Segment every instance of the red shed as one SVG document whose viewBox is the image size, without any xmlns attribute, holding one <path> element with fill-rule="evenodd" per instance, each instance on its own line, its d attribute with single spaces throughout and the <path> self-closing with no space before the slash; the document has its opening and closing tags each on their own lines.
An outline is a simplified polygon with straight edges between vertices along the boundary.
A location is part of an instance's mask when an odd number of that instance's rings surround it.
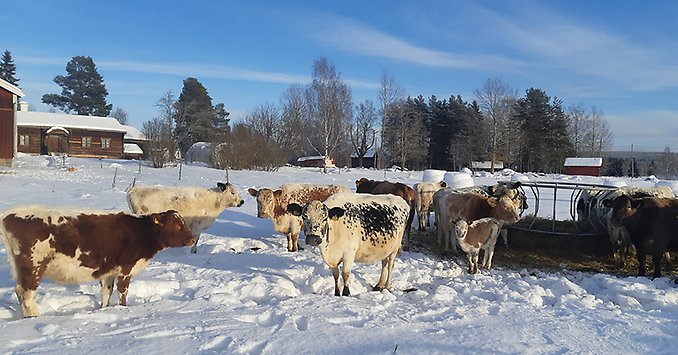
<svg viewBox="0 0 678 355">
<path fill-rule="evenodd" d="M 564 168 L 564 174 L 571 175 L 579 175 L 596 176 L 600 176 L 602 165 L 602 158 L 599 157 L 595 158 L 578 158 L 571 157 L 565 159 Z"/>
<path fill-rule="evenodd" d="M 16 115 L 18 98 L 24 96 L 23 92 L 17 87 L 4 80 L 0 79 L 0 165 L 10 165 L 17 149 L 16 138 L 17 124 Z"/>
</svg>

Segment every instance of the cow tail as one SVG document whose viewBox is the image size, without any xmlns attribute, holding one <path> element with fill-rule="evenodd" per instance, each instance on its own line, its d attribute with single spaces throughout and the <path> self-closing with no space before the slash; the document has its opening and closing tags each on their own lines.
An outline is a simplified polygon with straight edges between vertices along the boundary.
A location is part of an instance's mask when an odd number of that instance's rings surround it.
<svg viewBox="0 0 678 355">
<path fill-rule="evenodd" d="M 0 217 L 0 237 L 2 240 L 10 267 L 12 278 L 17 279 L 16 270 L 15 254 L 13 250 L 11 240 L 10 242 L 9 232 L 6 231 L 4 227 L 4 219 L 5 215 L 3 213 Z"/>
</svg>

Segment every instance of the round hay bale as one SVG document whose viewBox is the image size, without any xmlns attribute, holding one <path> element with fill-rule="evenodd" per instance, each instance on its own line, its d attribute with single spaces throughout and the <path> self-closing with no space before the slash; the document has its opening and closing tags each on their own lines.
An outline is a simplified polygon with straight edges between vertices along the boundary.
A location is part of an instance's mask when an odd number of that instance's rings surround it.
<svg viewBox="0 0 678 355">
<path fill-rule="evenodd" d="M 513 173 L 515 174 L 511 175 L 511 181 L 517 181 L 526 182 L 530 180 L 528 176 L 520 173 Z"/>
<path fill-rule="evenodd" d="M 445 177 L 446 171 L 443 170 L 427 169 L 423 171 L 423 175 L 422 180 L 424 182 L 436 182 L 443 181 L 444 177 Z"/>
<path fill-rule="evenodd" d="M 674 194 L 678 195 L 678 181 L 664 180 L 660 180 L 655 183 L 655 187 L 668 187 L 672 190 Z"/>
<path fill-rule="evenodd" d="M 456 172 L 448 172 L 444 174 L 444 180 L 449 188 L 455 189 L 476 186 L 471 175 L 466 173 Z"/>
<path fill-rule="evenodd" d="M 607 178 L 603 180 L 603 185 L 615 187 L 623 187 L 627 186 L 626 182 L 618 180 Z"/>
</svg>

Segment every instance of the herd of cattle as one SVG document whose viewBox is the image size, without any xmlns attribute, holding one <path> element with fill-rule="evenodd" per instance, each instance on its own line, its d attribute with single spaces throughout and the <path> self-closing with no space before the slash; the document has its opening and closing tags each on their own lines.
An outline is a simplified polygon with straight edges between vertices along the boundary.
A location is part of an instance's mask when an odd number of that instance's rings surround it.
<svg viewBox="0 0 678 355">
<path fill-rule="evenodd" d="M 272 220 L 275 231 L 286 234 L 288 252 L 303 250 L 298 243 L 299 233 L 304 230 L 307 246 L 317 246 L 335 281 L 335 295 L 350 296 L 349 279 L 354 262 L 365 263 L 382 262 L 381 275 L 373 290 L 390 289 L 395 257 L 410 247 L 412 222 L 416 213 L 419 231 L 431 226 L 429 215 L 433 209 L 439 246 L 456 254 L 458 244 L 468 257 L 468 273 L 477 273 L 480 250 L 484 252 L 481 268 L 491 269 L 494 247 L 500 234 L 506 244 L 506 226 L 519 221 L 528 204 L 519 182 L 458 189 L 448 188 L 444 182 L 421 182 L 411 187 L 404 184 L 364 179 L 356 180 L 356 192 L 342 185 L 285 184 L 274 190 L 269 188 L 248 189 L 249 194 L 257 199 L 257 217 Z M 125 305 L 130 279 L 143 269 L 155 254 L 168 247 L 192 246 L 191 252 L 196 253 L 199 235 L 227 208 L 241 206 L 245 202 L 232 184 L 218 183 L 216 188 L 184 187 L 133 187 L 127 191 L 127 201 L 132 213 L 76 210 L 58 207 L 34 206 L 12 208 L 0 215 L 0 231 L 16 286 L 16 294 L 24 317 L 37 316 L 36 290 L 43 276 L 57 283 L 70 284 L 99 280 L 102 292 L 101 307 L 108 306 L 115 282 L 119 296 L 119 304 Z M 609 233 L 616 250 L 633 245 L 640 263 L 639 276 L 645 273 L 644 255 L 652 255 L 655 277 L 659 277 L 661 257 L 672 246 L 678 226 L 678 201 L 673 193 L 656 189 L 650 191 L 621 189 L 612 193 L 589 192 L 581 197 L 578 209 L 580 218 L 586 218 L 597 211 L 593 206 L 605 205 Z M 340 263 L 343 287 L 340 287 Z"/>
</svg>

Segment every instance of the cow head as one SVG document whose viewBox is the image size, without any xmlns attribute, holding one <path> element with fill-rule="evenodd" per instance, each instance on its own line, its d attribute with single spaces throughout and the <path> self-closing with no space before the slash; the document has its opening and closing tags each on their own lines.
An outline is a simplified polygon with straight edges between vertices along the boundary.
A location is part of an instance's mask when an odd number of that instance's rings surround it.
<svg viewBox="0 0 678 355">
<path fill-rule="evenodd" d="M 374 181 L 363 177 L 364 178 L 361 178 L 355 182 L 356 188 L 356 192 L 359 193 L 367 193 L 371 192 L 372 184 L 373 186 Z"/>
<path fill-rule="evenodd" d="M 195 243 L 195 238 L 181 216 L 175 210 L 169 210 L 165 212 L 150 214 L 145 217 L 151 221 L 153 228 L 157 233 L 160 246 L 164 248 L 169 247 L 174 247 L 191 246 Z"/>
<path fill-rule="evenodd" d="M 276 194 L 280 195 L 281 191 L 279 190 L 274 191 L 268 188 L 262 188 L 258 190 L 249 187 L 248 191 L 252 196 L 256 198 L 257 204 L 257 217 L 265 219 L 267 218 L 271 218 L 275 215 L 276 199 Z"/>
<path fill-rule="evenodd" d="M 294 203 L 287 205 L 287 211 L 296 216 L 301 216 L 303 223 L 303 228 L 306 238 L 306 245 L 316 246 L 320 244 L 324 241 L 329 243 L 329 220 L 337 220 L 344 215 L 345 210 L 339 207 L 328 209 L 326 205 L 319 201 L 312 201 L 302 208 L 299 204 Z"/>
<path fill-rule="evenodd" d="M 217 189 L 223 193 L 220 203 L 220 206 L 224 208 L 231 207 L 239 207 L 243 205 L 245 201 L 241 197 L 239 193 L 232 184 L 228 183 L 224 183 L 218 182 L 217 185 Z"/>
<path fill-rule="evenodd" d="M 445 188 L 447 187 L 447 183 L 444 181 L 439 181 L 438 183 L 441 188 Z"/>
<path fill-rule="evenodd" d="M 493 213 L 493 217 L 501 221 L 512 223 L 518 222 L 520 219 L 520 211 L 521 201 L 517 199 L 512 199 L 507 195 L 498 198 L 492 197 L 487 199 L 487 202 L 494 211 Z"/>
<path fill-rule="evenodd" d="M 627 195 L 621 195 L 612 200 L 606 199 L 602 202 L 605 207 L 611 208 L 611 222 L 616 227 L 622 227 L 624 219 L 631 217 L 641 208 L 644 206 L 644 199 L 634 199 Z"/>
<path fill-rule="evenodd" d="M 488 193 L 492 196 L 497 197 L 508 196 L 514 200 L 519 200 L 521 204 L 520 208 L 525 211 L 528 207 L 527 203 L 527 199 L 524 193 L 520 188 L 522 185 L 520 181 L 514 182 L 499 182 L 498 184 L 489 186 L 488 189 Z"/>
</svg>

